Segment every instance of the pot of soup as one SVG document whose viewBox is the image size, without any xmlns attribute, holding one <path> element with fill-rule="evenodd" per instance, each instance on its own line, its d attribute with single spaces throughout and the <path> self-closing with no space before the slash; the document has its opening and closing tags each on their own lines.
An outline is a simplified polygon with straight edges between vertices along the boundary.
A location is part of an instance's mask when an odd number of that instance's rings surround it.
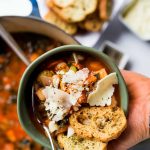
<svg viewBox="0 0 150 150">
<path fill-rule="evenodd" d="M 43 147 L 32 140 L 23 130 L 18 121 L 16 103 L 17 105 L 17 95 L 20 79 L 23 73 L 27 66 L 17 57 L 2 39 L 0 39 L 0 141 L 1 149 L 12 150 L 42 150 Z M 56 47 L 63 45 L 74 44 L 79 44 L 73 38 L 54 26 L 41 20 L 29 17 L 17 17 L 12 16 L 8 17 L 0 17 L 0 23 L 5 27 L 7 31 L 9 31 L 25 53 L 28 59 L 32 61 L 38 58 L 42 54 Z"/>
</svg>

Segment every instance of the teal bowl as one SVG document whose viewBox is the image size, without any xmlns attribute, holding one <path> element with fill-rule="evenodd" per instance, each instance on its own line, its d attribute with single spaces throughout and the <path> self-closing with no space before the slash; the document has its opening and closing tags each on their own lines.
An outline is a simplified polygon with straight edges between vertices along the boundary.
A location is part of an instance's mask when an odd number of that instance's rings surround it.
<svg viewBox="0 0 150 150">
<path fill-rule="evenodd" d="M 110 71 L 111 72 L 116 72 L 117 74 L 118 79 L 119 83 L 119 89 L 120 105 L 126 114 L 127 114 L 128 108 L 128 94 L 125 82 L 118 68 L 111 59 L 103 53 L 96 50 L 95 49 L 83 46 L 73 45 L 70 45 L 66 46 L 62 46 L 54 49 L 42 55 L 28 66 L 28 67 L 25 71 L 20 82 L 20 84 L 18 92 L 18 99 L 17 108 L 19 119 L 20 122 L 22 126 L 27 133 L 27 134 L 31 136 L 34 140 L 42 145 L 51 149 L 51 146 L 48 139 L 37 127 L 34 122 L 33 115 L 31 108 L 30 104 L 31 105 L 30 101 L 32 100 L 32 86 L 35 79 L 35 76 L 37 72 L 38 68 L 39 65 L 49 58 L 49 59 L 53 57 L 54 55 L 58 55 L 62 52 L 66 52 L 66 53 L 70 51 L 77 52 L 83 52 L 92 56 L 94 56 L 100 59 L 106 66 Z"/>
</svg>

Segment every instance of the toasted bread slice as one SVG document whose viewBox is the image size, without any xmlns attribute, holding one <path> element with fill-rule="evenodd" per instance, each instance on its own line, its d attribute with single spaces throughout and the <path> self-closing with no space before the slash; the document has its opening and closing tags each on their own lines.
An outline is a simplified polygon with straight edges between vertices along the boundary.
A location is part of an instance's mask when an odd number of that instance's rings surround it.
<svg viewBox="0 0 150 150">
<path fill-rule="evenodd" d="M 96 32 L 101 30 L 103 23 L 100 19 L 98 15 L 98 12 L 97 11 L 87 16 L 86 19 L 79 23 L 79 27 L 82 29 L 89 31 Z"/>
<path fill-rule="evenodd" d="M 47 3 L 48 7 L 50 7 L 57 15 L 63 19 L 68 22 L 74 23 L 75 22 L 79 22 L 85 19 L 87 15 L 92 13 L 96 10 L 97 6 L 97 0 L 75 0 L 73 4 L 67 7 L 61 8 L 55 5 L 53 1 L 52 0 L 48 0 Z"/>
<path fill-rule="evenodd" d="M 77 31 L 77 25 L 75 24 L 68 23 L 58 17 L 54 12 L 50 10 L 46 15 L 45 18 L 46 22 L 47 20 L 48 22 L 53 24 L 65 31 L 66 33 L 71 34 L 75 34 Z"/>
<path fill-rule="evenodd" d="M 127 123 L 126 118 L 122 109 L 118 107 L 84 107 L 86 108 L 82 108 L 77 112 L 75 112 L 70 116 L 69 121 L 71 126 L 74 130 L 77 135 L 84 138 L 93 138 L 96 140 L 104 142 L 107 142 L 114 139 L 118 138 L 122 132 L 123 132 L 126 127 Z"/>
<path fill-rule="evenodd" d="M 58 140 L 58 142 L 61 148 L 64 148 L 64 150 L 104 150 L 108 149 L 105 147 L 107 147 L 107 143 L 99 142 L 100 141 L 95 141 L 87 139 L 84 139 L 79 137 L 75 135 L 71 136 L 72 137 L 66 138 L 68 137 L 62 134 L 59 134 L 57 138 Z"/>
<path fill-rule="evenodd" d="M 53 0 L 53 3 L 57 6 L 62 8 L 67 7 L 73 4 L 75 0 Z"/>
</svg>

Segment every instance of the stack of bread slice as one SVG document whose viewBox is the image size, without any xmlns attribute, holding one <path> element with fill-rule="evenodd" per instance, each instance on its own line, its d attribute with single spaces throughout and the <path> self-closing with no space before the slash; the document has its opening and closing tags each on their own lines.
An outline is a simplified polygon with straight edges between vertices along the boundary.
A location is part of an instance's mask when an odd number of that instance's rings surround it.
<svg viewBox="0 0 150 150">
<path fill-rule="evenodd" d="M 45 19 L 46 20 L 51 23 L 57 26 L 66 32 L 70 34 L 75 34 L 78 30 L 79 28 L 82 29 L 89 31 L 94 31 L 92 32 L 98 31 L 102 28 L 102 24 L 107 20 L 109 19 L 110 13 L 111 3 L 110 5 L 111 0 L 47 0 L 47 5 L 49 8 L 50 9 L 48 13 L 46 14 Z"/>
<path fill-rule="evenodd" d="M 121 133 L 126 129 L 127 123 L 126 118 L 122 109 L 116 106 L 110 106 L 106 107 L 84 107 L 79 110 L 80 111 L 75 112 L 70 116 L 69 121 L 69 122 L 75 133 L 74 135 L 68 138 L 66 135 L 62 134 L 61 133 L 58 137 L 58 142 L 60 146 L 66 150 L 106 150 L 108 142 L 119 137 Z"/>
</svg>

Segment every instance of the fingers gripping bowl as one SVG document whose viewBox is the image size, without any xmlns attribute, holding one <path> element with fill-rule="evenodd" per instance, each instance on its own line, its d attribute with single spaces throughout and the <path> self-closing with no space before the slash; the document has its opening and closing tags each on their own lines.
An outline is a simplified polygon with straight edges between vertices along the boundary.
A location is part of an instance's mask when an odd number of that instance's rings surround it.
<svg viewBox="0 0 150 150">
<path fill-rule="evenodd" d="M 39 112 L 43 119 L 43 122 L 47 124 L 51 133 L 58 142 L 60 146 L 67 150 L 69 148 L 67 143 L 71 144 L 74 149 L 84 149 L 83 145 L 90 147 L 94 142 L 95 149 L 98 148 L 104 149 L 109 141 L 117 138 L 123 132 L 126 127 L 126 119 L 124 113 L 127 114 L 128 104 L 128 96 L 125 83 L 119 70 L 109 57 L 102 53 L 94 50 L 95 49 L 82 46 L 69 45 L 56 48 L 51 51 L 46 53 L 33 62 L 26 70 L 21 80 L 18 95 L 18 113 L 21 124 L 25 130 L 31 137 L 44 146 L 51 148 L 48 139 L 43 132 L 41 127 L 35 117 L 35 110 Z"/>
</svg>

